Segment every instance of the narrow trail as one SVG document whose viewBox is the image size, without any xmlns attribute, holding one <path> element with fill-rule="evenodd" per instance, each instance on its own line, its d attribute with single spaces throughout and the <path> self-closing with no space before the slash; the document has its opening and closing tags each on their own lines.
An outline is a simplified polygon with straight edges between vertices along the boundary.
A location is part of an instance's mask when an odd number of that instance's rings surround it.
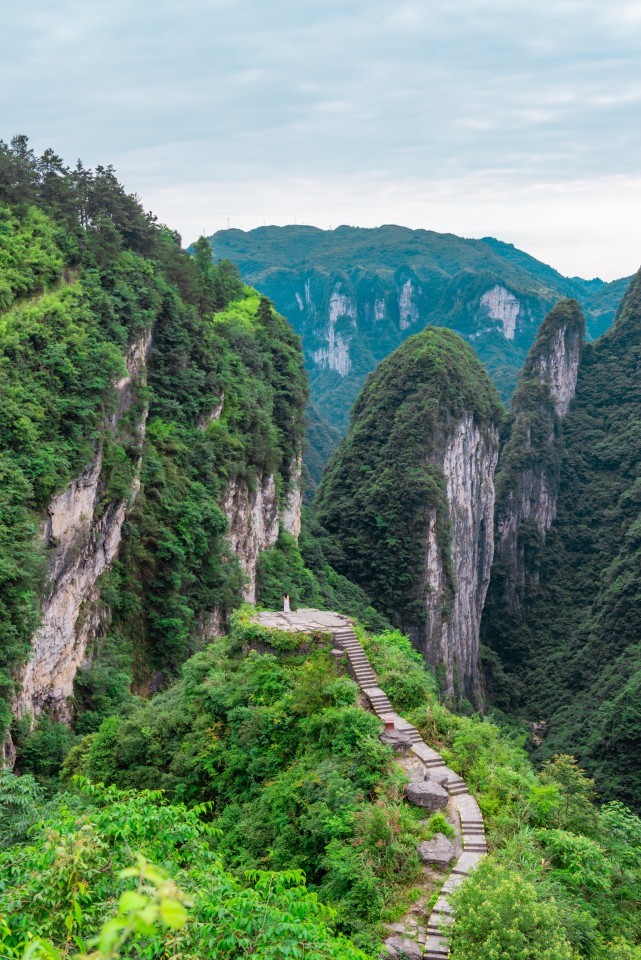
<svg viewBox="0 0 641 960">
<path fill-rule="evenodd" d="M 448 901 L 449 894 L 461 884 L 487 852 L 484 823 L 477 801 L 470 793 L 463 779 L 447 766 L 439 753 L 426 744 L 415 727 L 395 712 L 386 694 L 378 685 L 378 679 L 354 631 L 350 619 L 339 614 L 311 609 L 302 609 L 291 613 L 262 612 L 254 618 L 263 626 L 295 632 L 323 631 L 332 633 L 337 647 L 346 652 L 350 671 L 375 714 L 384 721 L 393 721 L 395 729 L 405 734 L 411 741 L 410 753 L 421 762 L 431 779 L 447 780 L 446 787 L 458 813 L 463 848 L 440 892 L 430 914 L 424 934 L 419 934 L 418 944 L 423 950 L 423 960 L 447 960 L 449 953 L 448 935 L 443 932 L 454 921 L 454 909 Z"/>
</svg>

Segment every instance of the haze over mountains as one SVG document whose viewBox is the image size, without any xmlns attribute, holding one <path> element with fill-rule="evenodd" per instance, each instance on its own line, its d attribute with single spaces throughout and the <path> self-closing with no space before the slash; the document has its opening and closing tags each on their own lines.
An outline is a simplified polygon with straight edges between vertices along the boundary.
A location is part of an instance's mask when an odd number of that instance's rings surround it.
<svg viewBox="0 0 641 960">
<path fill-rule="evenodd" d="M 245 280 L 266 294 L 302 337 L 313 403 L 324 419 L 344 433 L 350 409 L 369 372 L 408 337 L 429 324 L 450 327 L 471 344 L 488 369 L 504 401 L 510 398 L 517 376 L 544 316 L 563 297 L 576 298 L 585 313 L 588 339 L 595 339 L 608 328 L 626 287 L 628 278 L 607 283 L 597 279 L 569 278 L 512 245 L 489 237 L 477 240 L 387 224 L 374 229 L 342 226 L 330 231 L 302 225 L 281 227 L 267 226 L 248 231 L 234 229 L 219 231 L 209 238 L 215 257 L 233 259 Z"/>
</svg>

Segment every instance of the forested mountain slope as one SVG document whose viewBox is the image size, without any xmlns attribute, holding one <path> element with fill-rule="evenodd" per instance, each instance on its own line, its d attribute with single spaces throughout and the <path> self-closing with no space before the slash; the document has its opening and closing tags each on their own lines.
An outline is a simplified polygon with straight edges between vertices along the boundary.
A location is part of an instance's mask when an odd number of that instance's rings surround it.
<svg viewBox="0 0 641 960">
<path fill-rule="evenodd" d="M 518 617 L 492 616 L 485 633 L 486 641 L 503 657 L 513 709 L 550 724 L 540 752 L 544 758 L 559 750 L 574 752 L 596 778 L 602 794 L 638 804 L 641 790 L 639 691 L 641 687 L 639 644 L 641 621 L 640 541 L 641 397 L 641 274 L 632 280 L 613 327 L 595 343 L 584 346 L 576 384 L 576 395 L 562 424 L 556 517 L 534 555 L 536 577 L 529 576 L 525 602 Z M 529 416 L 537 417 L 536 397 Z M 518 480 L 518 463 L 513 474 Z"/>
<path fill-rule="evenodd" d="M 205 240 L 191 257 L 180 249 L 179 237 L 157 224 L 119 184 L 111 168 L 69 170 L 50 152 L 36 158 L 22 137 L 0 147 L 0 300 L 0 628 L 4 732 L 14 711 L 14 738 L 26 758 L 39 733 L 31 733 L 33 716 L 72 722 L 86 731 L 128 699 L 132 679 L 140 690 L 163 683 L 243 599 L 254 599 L 259 551 L 276 543 L 281 527 L 296 536 L 300 528 L 300 473 L 307 386 L 298 339 L 268 301 L 242 284 L 235 268 L 227 262 L 214 266 Z"/>
<path fill-rule="evenodd" d="M 586 313 L 588 338 L 596 338 L 608 327 L 627 283 L 568 278 L 511 245 L 490 238 L 471 240 L 431 231 L 388 225 L 372 229 L 343 226 L 327 231 L 308 226 L 264 227 L 249 231 L 223 230 L 209 238 L 216 257 L 230 257 L 238 266 L 244 279 L 266 293 L 302 336 L 313 401 L 321 415 L 344 433 L 348 423 L 349 411 L 368 373 L 403 341 L 429 324 L 453 328 L 472 345 L 491 373 L 504 401 L 509 399 L 528 350 L 546 313 L 562 297 L 577 298 Z"/>
<path fill-rule="evenodd" d="M 458 335 L 444 328 L 429 328 L 412 337 L 379 365 L 359 395 L 347 434 L 325 471 L 316 499 L 316 517 L 339 545 L 334 557 L 335 567 L 375 597 L 378 609 L 409 633 L 432 665 L 442 672 L 444 693 L 455 699 L 480 700 L 478 630 L 492 561 L 494 493 L 494 472 L 498 451 L 498 432 L 502 411 L 498 395 L 475 353 Z"/>
</svg>

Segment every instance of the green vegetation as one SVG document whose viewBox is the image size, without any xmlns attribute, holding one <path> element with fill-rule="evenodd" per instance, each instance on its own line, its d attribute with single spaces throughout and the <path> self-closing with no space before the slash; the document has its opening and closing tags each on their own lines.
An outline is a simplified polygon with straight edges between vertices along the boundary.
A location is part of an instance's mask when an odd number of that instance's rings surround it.
<svg viewBox="0 0 641 960">
<path fill-rule="evenodd" d="M 160 225 L 119 184 L 111 167 L 70 170 L 50 151 L 37 158 L 22 136 L 0 146 L 0 645 L 0 728 L 6 730 L 15 669 L 26 659 L 46 581 L 46 548 L 36 536 L 46 504 L 102 452 L 97 516 L 122 499 L 129 502 L 138 474 L 141 488 L 125 523 L 118 561 L 100 583 L 104 631 L 92 652 L 93 666 L 78 676 L 75 721 L 79 732 L 96 730 L 103 718 L 129 703 L 132 678 L 141 686 L 159 670 L 166 680 L 197 647 L 208 616 L 217 609 L 223 617 L 239 603 L 244 577 L 224 546 L 227 521 L 218 503 L 231 477 L 251 486 L 274 474 L 279 499 L 285 503 L 302 443 L 307 389 L 298 339 L 268 301 L 241 283 L 237 270 L 226 260 L 213 265 L 207 241 L 195 245 L 193 258 L 180 249 L 180 238 Z M 123 376 L 128 349 L 151 338 L 147 376 L 138 376 L 127 410 L 116 417 L 118 398 L 113 383 Z M 51 764 L 40 748 L 50 733 L 30 743 L 29 724 L 14 728 L 21 767 L 43 775 L 58 762 L 58 747 L 52 748 Z"/>
<path fill-rule="evenodd" d="M 641 390 L 638 373 L 641 356 L 641 277 L 637 276 L 630 286 L 615 324 L 600 340 L 585 347 L 574 404 L 564 421 L 557 518 L 547 537 L 540 560 L 540 586 L 531 593 L 525 621 L 515 624 L 496 622 L 486 639 L 504 658 L 511 691 L 511 707 L 534 719 L 550 721 L 549 733 L 538 752 L 542 760 L 557 752 L 572 752 L 596 779 L 600 793 L 638 807 L 641 785 L 638 744 L 641 733 L 638 694 L 641 678 L 638 645 L 641 623 L 639 464 L 641 460 Z"/>
<path fill-rule="evenodd" d="M 124 790 L 163 789 L 172 803 L 207 804 L 219 833 L 214 846 L 228 868 L 241 877 L 246 870 L 303 870 L 309 888 L 336 911 L 335 926 L 363 948 L 375 952 L 380 936 L 380 920 L 392 914 L 420 873 L 415 845 L 431 833 L 403 802 L 400 776 L 389 751 L 379 742 L 380 721 L 356 706 L 356 685 L 336 668 L 327 636 L 273 632 L 252 623 L 247 610 L 234 615 L 229 639 L 217 641 L 184 665 L 180 682 L 124 717 L 109 717 L 70 754 L 65 764 L 65 777 L 80 773 Z M 144 854 L 161 863 L 152 851 Z"/>
<path fill-rule="evenodd" d="M 447 329 L 429 328 L 410 339 L 390 357 L 383 361 L 362 390 L 353 412 L 349 433 L 329 464 L 317 495 L 317 519 L 340 545 L 332 559 L 335 568 L 368 591 L 376 600 L 379 611 L 407 627 L 420 621 L 421 609 L 417 594 L 423 567 L 422 550 L 429 510 L 437 510 L 437 536 L 444 555 L 448 555 L 449 527 L 444 475 L 439 460 L 451 424 L 465 414 L 471 415 L 480 428 L 497 423 L 502 413 L 498 396 L 476 355 L 457 335 Z"/>
<path fill-rule="evenodd" d="M 314 406 L 310 403 L 307 413 L 307 435 L 304 460 L 304 465 L 306 470 L 305 485 L 306 502 L 311 506 L 316 488 L 321 479 L 323 469 L 340 442 L 341 436 L 339 431 L 322 418 Z"/>
<path fill-rule="evenodd" d="M 30 936 L 38 935 L 63 956 L 87 952 L 95 936 L 126 937 L 126 956 L 268 957 L 283 955 L 354 959 L 377 955 L 384 922 L 398 919 L 414 897 L 419 871 L 415 850 L 418 841 L 451 829 L 439 813 L 426 822 L 402 801 L 400 772 L 378 739 L 379 721 L 355 706 L 356 688 L 330 655 L 324 635 L 283 638 L 251 623 L 249 609 L 235 615 L 230 638 L 217 641 L 185 663 L 181 681 L 125 716 L 109 718 L 75 747 L 64 763 L 65 790 L 44 804 L 38 785 L 27 776 L 0 775 L 0 835 L 6 849 L 0 856 L 0 915 L 6 919 L 3 947 L 7 956 L 19 958 Z M 457 916 L 452 944 L 452 960 L 492 957 L 496 960 L 637 960 L 641 933 L 641 820 L 618 801 L 598 807 L 593 785 L 571 757 L 558 756 L 535 772 L 518 736 L 486 719 L 453 715 L 438 699 L 435 681 L 406 637 L 394 630 L 373 636 L 357 626 L 372 663 L 392 701 L 470 785 L 484 813 L 492 852 L 456 895 Z M 139 910 L 148 909 L 146 926 L 135 919 Z"/>
<path fill-rule="evenodd" d="M 611 322 L 627 281 L 606 282 L 568 278 L 511 245 L 489 238 L 477 240 L 390 225 L 372 229 L 342 226 L 328 232 L 309 226 L 263 227 L 246 232 L 235 229 L 220 231 L 209 239 L 216 256 L 229 257 L 237 264 L 244 279 L 268 295 L 302 336 L 315 412 L 345 433 L 351 408 L 369 373 L 410 335 L 429 325 L 449 327 L 467 339 L 487 368 L 504 402 L 508 401 L 540 323 L 555 303 L 563 297 L 577 298 L 586 313 L 588 338 L 598 337 Z M 350 368 L 345 376 L 320 365 L 313 353 L 326 347 L 330 297 L 337 291 L 349 299 L 351 314 L 338 318 L 336 328 L 349 342 Z M 501 322 L 490 318 L 480 302 L 482 295 L 498 284 L 517 297 L 520 305 L 514 340 L 506 339 Z M 312 477 L 319 461 L 327 462 L 327 438 L 311 418 L 309 464 Z M 404 329 L 399 320 L 399 292 L 410 279 L 418 318 Z"/>
<path fill-rule="evenodd" d="M 376 630 L 389 626 L 388 621 L 375 610 L 369 598 L 363 590 L 337 571 L 332 565 L 335 561 L 335 546 L 313 516 L 304 511 L 302 530 L 297 544 L 293 537 L 282 531 L 274 548 L 263 551 L 259 558 L 257 573 L 257 593 L 260 604 L 268 609 L 281 607 L 283 593 L 289 593 L 294 608 L 304 606 L 328 609 L 358 617 L 367 627 Z"/>
<path fill-rule="evenodd" d="M 333 930 L 335 915 L 306 890 L 301 871 L 252 871 L 241 879 L 225 870 L 215 847 L 219 831 L 207 818 L 207 804 L 188 808 L 180 803 L 167 803 L 158 791 L 126 792 L 79 783 L 73 793 L 59 795 L 32 829 L 28 840 L 0 852 L 0 875 L 5 879 L 0 890 L 0 946 L 6 958 L 39 957 L 56 960 L 70 956 L 106 960 L 117 957 L 207 957 L 213 960 L 252 958 L 270 960 L 288 948 L 290 956 L 321 960 L 367 960 L 366 956 Z M 20 781 L 16 779 L 5 787 L 20 792 Z"/>
<path fill-rule="evenodd" d="M 576 354 L 580 358 L 585 329 L 585 322 L 577 301 L 565 299 L 555 306 L 543 322 L 528 356 L 512 400 L 510 416 L 504 430 L 505 440 L 501 450 L 495 478 L 496 499 L 495 512 L 495 530 L 499 530 L 513 523 L 514 513 L 540 497 L 558 497 L 563 453 L 563 419 L 556 414 L 556 405 L 548 384 L 541 381 L 541 363 L 546 368 L 554 351 L 559 349 L 558 335 L 562 330 L 566 355 Z M 544 538 L 534 518 L 521 516 L 515 534 L 517 545 L 503 557 L 496 553 L 482 619 L 481 642 L 489 648 L 484 651 L 486 674 L 493 703 L 506 708 L 518 702 L 518 689 L 504 677 L 504 666 L 511 668 L 529 657 L 528 643 L 524 641 L 524 619 L 539 588 L 541 554 Z M 501 662 L 492 656 L 492 651 L 499 653 Z"/>
<path fill-rule="evenodd" d="M 452 960 L 480 960 L 491 955 L 496 960 L 537 960 L 541 957 L 600 960 L 637 958 L 641 937 L 641 913 L 637 905 L 641 894 L 641 820 L 617 800 L 600 807 L 596 804 L 594 785 L 570 756 L 556 756 L 535 772 L 523 747 L 524 737 L 483 718 L 456 716 L 436 699 L 434 679 L 428 674 L 408 640 L 396 633 L 363 638 L 370 659 L 395 708 L 418 727 L 427 743 L 433 744 L 452 768 L 462 776 L 478 800 L 485 818 L 491 854 L 456 896 L 457 914 L 452 945 Z"/>
</svg>

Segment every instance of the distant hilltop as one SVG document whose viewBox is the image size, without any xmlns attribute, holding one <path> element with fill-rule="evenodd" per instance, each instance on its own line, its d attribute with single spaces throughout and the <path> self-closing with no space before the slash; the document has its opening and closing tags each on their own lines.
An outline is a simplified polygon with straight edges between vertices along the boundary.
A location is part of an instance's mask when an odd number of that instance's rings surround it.
<svg viewBox="0 0 641 960">
<path fill-rule="evenodd" d="M 221 230 L 209 238 L 215 257 L 231 259 L 239 268 L 244 280 L 266 294 L 302 337 L 313 401 L 322 416 L 343 432 L 346 428 L 350 409 L 366 377 L 378 363 L 410 335 L 430 324 L 452 328 L 471 344 L 486 365 L 504 400 L 511 396 L 517 377 L 543 317 L 560 298 L 576 298 L 585 312 L 588 338 L 594 339 L 608 328 L 627 285 L 628 278 L 607 283 L 599 279 L 569 278 L 508 243 L 487 237 L 478 240 L 391 225 L 372 228 L 341 226 L 329 231 L 306 225 L 260 227 L 249 231 L 235 229 Z"/>
</svg>

